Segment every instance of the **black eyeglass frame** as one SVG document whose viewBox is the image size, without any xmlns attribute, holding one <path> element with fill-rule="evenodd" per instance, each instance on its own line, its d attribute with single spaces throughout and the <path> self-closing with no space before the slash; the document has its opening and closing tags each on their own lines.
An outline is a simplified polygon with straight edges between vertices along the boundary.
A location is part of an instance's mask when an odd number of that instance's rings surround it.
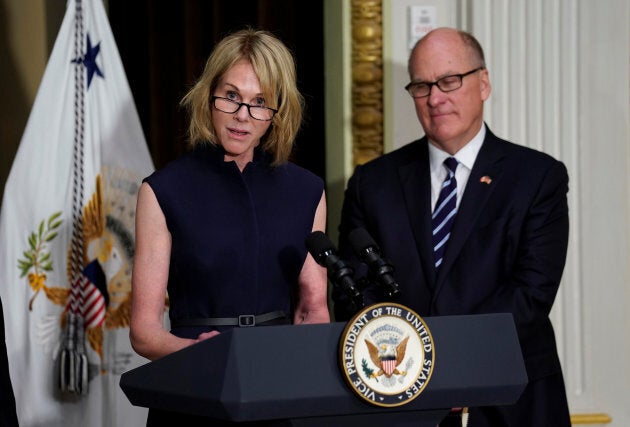
<svg viewBox="0 0 630 427">
<path fill-rule="evenodd" d="M 404 88 L 410 95 L 413 98 L 417 99 L 426 97 L 430 95 L 432 87 L 436 86 L 444 93 L 455 91 L 463 86 L 463 78 L 474 73 L 484 69 L 485 67 L 482 66 L 461 74 L 454 74 L 445 76 L 433 82 L 411 82 L 407 84 Z M 456 88 L 445 90 L 440 86 L 440 82 L 442 82 L 446 79 L 455 77 L 459 78 L 459 84 Z M 418 85 L 425 85 L 428 87 L 428 91 L 426 95 L 418 96 L 413 95 L 410 90 L 414 86 Z"/>
<path fill-rule="evenodd" d="M 212 105 L 218 110 L 225 113 L 232 114 L 237 112 L 242 106 L 246 106 L 249 115 L 252 119 L 262 121 L 271 121 L 275 115 L 279 110 L 268 107 L 253 105 L 247 103 L 234 101 L 234 100 L 227 98 L 213 95 L 211 98 Z M 261 119 L 253 116 L 250 108 L 257 108 L 269 110 L 273 113 L 269 119 Z M 216 99 L 227 101 L 235 105 L 235 109 L 232 111 L 227 111 L 223 110 L 216 106 Z"/>
</svg>

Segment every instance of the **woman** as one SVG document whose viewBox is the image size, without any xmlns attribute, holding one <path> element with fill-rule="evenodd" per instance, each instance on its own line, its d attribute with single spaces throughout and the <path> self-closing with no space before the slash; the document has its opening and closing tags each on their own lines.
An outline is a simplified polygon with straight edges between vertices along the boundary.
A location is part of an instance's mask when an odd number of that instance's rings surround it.
<svg viewBox="0 0 630 427">
<path fill-rule="evenodd" d="M 246 29 L 228 36 L 217 45 L 208 59 L 202 76 L 181 101 L 191 115 L 189 132 L 192 148 L 188 153 L 146 178 L 140 188 L 136 213 L 136 250 L 134 259 L 130 337 L 133 347 L 138 354 L 153 360 L 219 334 L 223 330 L 238 326 L 239 320 L 247 324 L 300 323 L 321 323 L 329 321 L 326 272 L 306 251 L 304 240 L 314 230 L 325 230 L 326 206 L 323 180 L 288 161 L 294 140 L 302 120 L 303 99 L 297 88 L 294 59 L 283 43 L 267 32 Z M 167 291 L 171 332 L 163 327 L 163 316 Z M 149 426 L 152 419 L 164 422 L 165 418 L 149 415 Z"/>
</svg>

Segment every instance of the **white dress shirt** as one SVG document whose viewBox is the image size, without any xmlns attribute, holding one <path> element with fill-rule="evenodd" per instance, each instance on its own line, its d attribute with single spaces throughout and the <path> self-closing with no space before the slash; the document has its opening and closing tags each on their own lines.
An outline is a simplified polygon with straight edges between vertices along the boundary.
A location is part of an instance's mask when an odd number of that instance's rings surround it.
<svg viewBox="0 0 630 427">
<path fill-rule="evenodd" d="M 457 183 L 457 198 L 456 205 L 459 209 L 460 202 L 471 171 L 486 134 L 486 127 L 483 123 L 478 133 L 454 155 L 459 164 L 456 170 L 455 176 Z M 429 152 L 431 183 L 431 201 L 432 211 L 434 210 L 443 182 L 447 175 L 447 171 L 443 163 L 446 158 L 451 157 L 450 154 L 440 149 L 433 144 L 429 142 Z"/>
</svg>

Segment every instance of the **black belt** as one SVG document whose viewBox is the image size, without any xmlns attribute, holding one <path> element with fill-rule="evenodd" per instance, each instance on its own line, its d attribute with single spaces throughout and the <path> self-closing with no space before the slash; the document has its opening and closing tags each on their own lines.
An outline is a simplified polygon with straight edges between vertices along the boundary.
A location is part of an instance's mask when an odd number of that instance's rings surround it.
<svg viewBox="0 0 630 427">
<path fill-rule="evenodd" d="M 171 327 L 192 326 L 227 326 L 250 327 L 281 318 L 286 318 L 284 311 L 275 311 L 257 315 L 239 315 L 238 317 L 228 318 L 189 318 L 171 319 Z"/>
</svg>

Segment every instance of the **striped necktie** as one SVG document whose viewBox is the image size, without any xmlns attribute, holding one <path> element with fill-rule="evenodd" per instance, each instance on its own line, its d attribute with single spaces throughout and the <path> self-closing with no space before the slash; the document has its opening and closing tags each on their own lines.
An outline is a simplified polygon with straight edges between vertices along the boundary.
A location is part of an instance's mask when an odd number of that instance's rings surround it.
<svg viewBox="0 0 630 427">
<path fill-rule="evenodd" d="M 435 267 L 437 270 L 442 262 L 447 241 L 450 236 L 450 232 L 457 210 L 456 202 L 457 196 L 457 186 L 455 173 L 458 163 L 455 158 L 449 157 L 444 161 L 444 165 L 449 173 L 442 184 L 441 190 L 432 216 L 432 239 L 434 255 Z"/>
</svg>

